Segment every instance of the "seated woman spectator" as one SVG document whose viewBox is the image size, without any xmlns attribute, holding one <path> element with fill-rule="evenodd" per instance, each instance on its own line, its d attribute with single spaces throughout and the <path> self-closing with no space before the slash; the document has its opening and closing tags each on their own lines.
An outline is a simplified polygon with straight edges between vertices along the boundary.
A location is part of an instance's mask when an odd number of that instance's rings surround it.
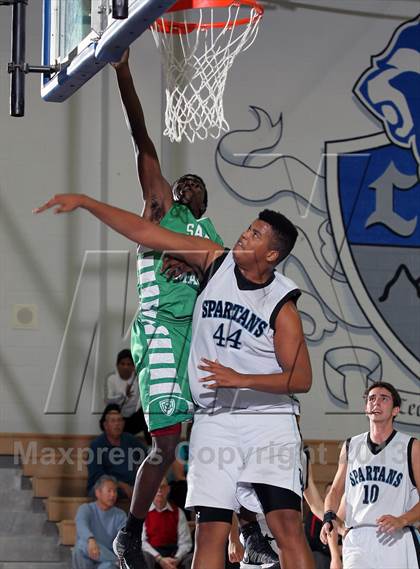
<svg viewBox="0 0 420 569">
<path fill-rule="evenodd" d="M 117 479 L 119 497 L 131 498 L 137 470 L 147 454 L 147 449 L 139 440 L 131 434 L 124 432 L 124 419 L 117 404 L 110 404 L 105 409 L 100 420 L 100 427 L 104 432 L 91 442 L 88 463 L 88 494 L 92 495 L 95 482 L 103 475 L 113 476 Z"/>
<path fill-rule="evenodd" d="M 117 498 L 117 482 L 115 478 L 106 475 L 99 478 L 94 485 L 94 490 L 96 501 L 81 505 L 76 516 L 77 541 L 73 551 L 72 569 L 115 569 L 118 565 L 118 560 L 112 549 L 112 543 L 117 533 L 126 522 L 126 513 L 115 506 Z"/>
<path fill-rule="evenodd" d="M 146 440 L 149 445 L 151 444 L 151 439 L 141 406 L 138 382 L 138 378 L 135 372 L 135 367 L 130 349 L 123 349 L 117 354 L 116 371 L 110 374 L 106 380 L 106 387 L 105 404 L 115 403 L 120 406 L 121 413 L 125 420 L 124 431 L 134 435 L 143 431 Z"/>
</svg>

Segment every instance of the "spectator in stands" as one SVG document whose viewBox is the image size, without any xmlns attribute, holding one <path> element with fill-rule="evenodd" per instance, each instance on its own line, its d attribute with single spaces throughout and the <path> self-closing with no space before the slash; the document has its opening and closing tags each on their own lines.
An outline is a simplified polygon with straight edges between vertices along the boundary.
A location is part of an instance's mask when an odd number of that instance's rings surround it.
<svg viewBox="0 0 420 569">
<path fill-rule="evenodd" d="M 105 432 L 92 441 L 90 447 L 90 459 L 88 463 L 88 494 L 92 495 L 95 482 L 103 475 L 113 476 L 117 479 L 119 497 L 131 497 L 138 467 L 147 456 L 147 449 L 136 437 L 124 431 L 124 419 L 117 404 L 110 404 L 105 409 L 100 420 L 100 429 Z"/>
<path fill-rule="evenodd" d="M 129 349 L 123 349 L 117 354 L 116 371 L 110 374 L 106 380 L 106 387 L 105 404 L 115 403 L 120 406 L 121 413 L 125 420 L 125 424 L 124 431 L 134 435 L 142 431 L 147 442 L 151 445 L 151 438 L 145 420 L 141 406 L 138 381 L 131 352 Z"/>
<path fill-rule="evenodd" d="M 126 519 L 126 513 L 115 506 L 117 498 L 117 480 L 113 477 L 105 475 L 97 480 L 94 486 L 96 501 L 81 505 L 76 516 L 77 541 L 73 551 L 73 569 L 115 569 L 118 565 L 118 561 L 112 549 L 113 540 L 120 528 L 124 526 Z"/>
<path fill-rule="evenodd" d="M 190 569 L 192 558 L 192 540 L 190 530 L 184 513 L 181 508 L 169 503 L 168 498 L 170 487 L 165 477 L 162 481 L 144 522 L 142 537 L 142 548 L 148 569 L 155 569 L 156 566 L 165 569 Z"/>
</svg>

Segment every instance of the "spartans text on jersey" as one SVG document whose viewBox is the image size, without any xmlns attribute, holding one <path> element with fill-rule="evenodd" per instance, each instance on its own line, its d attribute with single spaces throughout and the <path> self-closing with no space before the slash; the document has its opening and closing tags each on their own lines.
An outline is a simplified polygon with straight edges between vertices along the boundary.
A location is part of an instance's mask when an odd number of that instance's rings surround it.
<svg viewBox="0 0 420 569">
<path fill-rule="evenodd" d="M 403 478 L 403 473 L 399 472 L 394 469 L 383 466 L 367 466 L 363 467 L 360 467 L 349 472 L 350 483 L 353 487 L 361 483 L 368 481 L 377 481 L 389 484 L 395 487 L 399 486 Z"/>
<path fill-rule="evenodd" d="M 205 300 L 202 305 L 202 318 L 220 318 L 234 321 L 238 323 L 256 337 L 260 337 L 268 326 L 268 323 L 263 320 L 247 308 L 241 305 L 227 301 L 217 300 Z"/>
</svg>

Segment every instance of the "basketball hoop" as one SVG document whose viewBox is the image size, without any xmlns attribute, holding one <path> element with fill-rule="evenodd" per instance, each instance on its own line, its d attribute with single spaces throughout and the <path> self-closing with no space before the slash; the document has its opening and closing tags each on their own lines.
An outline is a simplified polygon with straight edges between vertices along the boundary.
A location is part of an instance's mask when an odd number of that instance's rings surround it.
<svg viewBox="0 0 420 569">
<path fill-rule="evenodd" d="M 183 135 L 192 143 L 196 137 L 203 139 L 209 137 L 218 138 L 221 132 L 228 130 L 229 126 L 224 116 L 223 97 L 228 72 L 238 54 L 251 46 L 255 39 L 264 9 L 254 0 L 179 0 L 160 18 L 155 21 L 151 28 L 157 46 L 161 52 L 166 79 L 166 103 L 164 135 L 168 136 L 170 140 L 180 142 Z"/>
</svg>

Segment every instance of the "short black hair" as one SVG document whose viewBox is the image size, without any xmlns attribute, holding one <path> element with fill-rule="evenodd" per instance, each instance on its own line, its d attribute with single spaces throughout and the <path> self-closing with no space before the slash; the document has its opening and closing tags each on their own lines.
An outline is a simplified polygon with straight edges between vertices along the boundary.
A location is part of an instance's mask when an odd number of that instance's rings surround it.
<svg viewBox="0 0 420 569">
<path fill-rule="evenodd" d="M 259 219 L 269 224 L 273 231 L 275 238 L 275 248 L 280 252 L 279 262 L 289 255 L 293 248 L 297 240 L 298 232 L 295 226 L 287 217 L 280 213 L 266 209 L 259 213 Z"/>
<path fill-rule="evenodd" d="M 121 360 L 127 358 L 131 359 L 134 365 L 134 363 L 131 351 L 128 349 L 124 349 L 120 351 L 117 356 L 117 362 L 116 360 L 117 366 Z"/>
<path fill-rule="evenodd" d="M 108 414 L 112 412 L 116 412 L 121 413 L 121 409 L 119 405 L 115 403 L 109 403 L 105 408 L 103 412 L 99 422 L 100 428 L 103 432 L 104 430 L 104 423 Z"/>
<path fill-rule="evenodd" d="M 375 388 L 383 388 L 387 390 L 391 394 L 393 401 L 393 407 L 401 407 L 402 402 L 401 397 L 395 387 L 391 384 L 387 382 L 378 381 L 369 385 L 366 389 L 364 395 L 364 397 L 366 400 L 371 390 Z"/>
<path fill-rule="evenodd" d="M 201 189 L 203 193 L 203 203 L 204 213 L 207 208 L 208 202 L 208 195 L 206 186 L 204 180 L 199 176 L 195 174 L 189 173 L 184 175 L 177 179 L 172 188 L 175 189 L 177 185 L 185 181 L 191 181 L 197 184 Z"/>
</svg>

